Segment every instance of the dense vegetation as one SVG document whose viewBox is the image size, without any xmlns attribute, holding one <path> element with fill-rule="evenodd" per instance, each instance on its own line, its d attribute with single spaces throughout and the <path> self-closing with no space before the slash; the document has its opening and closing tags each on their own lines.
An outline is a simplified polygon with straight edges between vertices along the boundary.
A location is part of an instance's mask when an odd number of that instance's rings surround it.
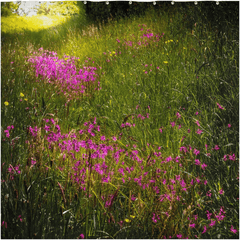
<svg viewBox="0 0 240 240">
<path fill-rule="evenodd" d="M 236 20 L 238 4 L 229 3 L 231 15 L 223 19 L 224 2 L 218 6 L 214 6 L 215 18 L 204 10 L 209 3 L 199 3 L 197 7 L 192 3 L 177 4 L 163 3 L 146 7 L 145 13 L 118 17 L 97 17 L 84 15 L 85 8 L 77 5 L 82 13 L 70 16 L 56 16 L 48 14 L 31 17 L 8 16 L 2 18 L 1 75 L 1 190 L 1 238 L 8 238 L 217 238 L 222 239 L 239 238 L 239 26 Z"/>
</svg>

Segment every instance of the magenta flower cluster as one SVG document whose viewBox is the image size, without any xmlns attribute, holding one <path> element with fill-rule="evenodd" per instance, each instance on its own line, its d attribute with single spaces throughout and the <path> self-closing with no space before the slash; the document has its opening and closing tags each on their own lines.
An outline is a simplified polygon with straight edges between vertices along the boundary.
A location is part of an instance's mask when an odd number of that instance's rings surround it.
<svg viewBox="0 0 240 240">
<path fill-rule="evenodd" d="M 96 72 L 97 68 L 95 67 L 83 67 L 83 69 L 77 70 L 75 63 L 79 58 L 67 56 L 65 55 L 63 59 L 59 59 L 56 52 L 51 52 L 47 50 L 43 51 L 40 47 L 39 53 L 29 57 L 28 61 L 33 65 L 30 66 L 35 68 L 35 77 L 42 76 L 42 80 L 46 80 L 47 82 L 58 86 L 61 92 L 66 95 L 67 94 L 71 98 L 80 96 L 89 92 L 89 89 L 95 86 L 95 90 L 97 90 L 95 82 L 98 76 Z M 98 86 L 100 84 L 98 81 Z"/>
<path fill-rule="evenodd" d="M 134 39 L 132 40 L 125 40 L 123 44 L 121 45 L 128 47 L 132 47 L 136 48 L 140 46 L 147 46 L 150 44 L 159 42 L 164 35 L 164 33 L 160 34 L 156 34 L 144 24 L 140 25 L 138 25 L 139 29 L 139 32 L 140 30 L 142 35 L 138 38 L 140 38 L 140 40 L 133 34 L 131 37 Z M 120 42 L 120 40 L 118 39 L 116 39 L 119 44 Z"/>
<path fill-rule="evenodd" d="M 4 134 L 5 133 L 7 138 L 11 137 L 10 136 L 10 133 L 11 129 L 15 129 L 14 128 L 13 124 L 12 126 L 8 126 L 6 130 L 4 130 Z"/>
</svg>

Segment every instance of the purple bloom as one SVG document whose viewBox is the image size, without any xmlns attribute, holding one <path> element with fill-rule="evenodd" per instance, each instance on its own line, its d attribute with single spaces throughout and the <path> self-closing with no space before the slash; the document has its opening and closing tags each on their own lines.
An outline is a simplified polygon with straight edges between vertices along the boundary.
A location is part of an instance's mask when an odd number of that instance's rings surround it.
<svg viewBox="0 0 240 240">
<path fill-rule="evenodd" d="M 199 159 L 195 159 L 195 165 L 200 165 L 201 163 Z"/>
<path fill-rule="evenodd" d="M 180 184 L 183 188 L 186 187 L 186 184 L 184 180 L 182 180 L 181 179 Z"/>
<path fill-rule="evenodd" d="M 123 168 L 119 168 L 118 171 L 120 173 L 124 176 L 124 169 Z"/>
<path fill-rule="evenodd" d="M 200 151 L 196 149 L 195 148 L 193 152 L 196 156 L 200 154 Z"/>
<path fill-rule="evenodd" d="M 223 194 L 225 192 L 221 189 L 219 192 L 219 194 Z"/>
<path fill-rule="evenodd" d="M 206 196 L 211 197 L 211 192 L 210 194 L 211 190 L 209 190 L 206 194 Z"/>
<path fill-rule="evenodd" d="M 237 229 L 234 229 L 233 226 L 233 224 L 230 229 L 230 231 L 234 233 L 235 235 L 237 233 Z"/>
<path fill-rule="evenodd" d="M 216 221 L 215 220 L 211 220 L 211 224 L 210 222 L 209 226 L 212 227 L 216 224 Z"/>
<path fill-rule="evenodd" d="M 197 224 L 193 223 L 191 224 L 189 224 L 190 229 L 191 228 L 195 228 L 195 225 Z"/>
<path fill-rule="evenodd" d="M 79 237 L 79 239 L 84 239 L 85 238 L 84 234 L 80 234 Z"/>
<path fill-rule="evenodd" d="M 207 231 L 207 227 L 205 226 L 204 225 L 204 229 L 202 233 L 202 234 L 206 232 Z"/>
<path fill-rule="evenodd" d="M 179 112 L 176 113 L 177 119 L 180 119 L 181 118 L 181 114 L 180 116 Z"/>
<path fill-rule="evenodd" d="M 207 166 L 204 162 L 201 166 L 201 167 L 204 171 Z"/>
<path fill-rule="evenodd" d="M 220 109 L 224 109 L 218 102 L 217 105 L 219 108 Z"/>
<path fill-rule="evenodd" d="M 199 129 L 195 132 L 198 134 L 201 134 L 203 131 Z"/>
<path fill-rule="evenodd" d="M 136 196 L 135 198 L 133 194 L 131 197 L 132 202 L 133 201 L 137 200 L 136 199 Z"/>
<path fill-rule="evenodd" d="M 218 215 L 216 215 L 216 219 L 219 221 L 220 221 L 224 220 L 225 216 L 220 214 Z"/>
<path fill-rule="evenodd" d="M 101 142 L 102 141 L 105 141 L 106 139 L 104 135 L 100 137 Z"/>
<path fill-rule="evenodd" d="M 180 175 L 176 175 L 176 180 L 180 180 Z"/>
<path fill-rule="evenodd" d="M 207 212 L 207 217 L 209 221 L 211 218 L 212 213 L 209 213 L 208 209 Z"/>
<path fill-rule="evenodd" d="M 214 148 L 216 151 L 220 149 L 218 145 L 215 145 L 215 148 Z"/>
<path fill-rule="evenodd" d="M 228 155 L 229 159 L 230 160 L 235 161 L 236 156 L 235 155 L 234 153 L 231 157 L 231 155 Z"/>
</svg>

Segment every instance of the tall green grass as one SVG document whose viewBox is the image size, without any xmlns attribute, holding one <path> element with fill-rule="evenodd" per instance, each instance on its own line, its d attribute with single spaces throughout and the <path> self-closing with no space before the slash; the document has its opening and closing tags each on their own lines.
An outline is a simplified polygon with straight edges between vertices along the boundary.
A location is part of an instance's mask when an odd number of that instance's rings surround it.
<svg viewBox="0 0 240 240">
<path fill-rule="evenodd" d="M 13 25 L 7 26 L 2 34 L 5 38 L 1 48 L 2 79 L 1 83 L 2 147 L 1 193 L 2 209 L 2 238 L 186 238 L 238 238 L 239 212 L 239 186 L 238 153 L 239 89 L 238 85 L 239 67 L 239 47 L 237 26 L 229 26 L 229 31 L 217 34 L 200 20 L 189 28 L 184 19 L 184 15 L 175 9 L 163 12 L 153 9 L 144 16 L 112 21 L 105 25 L 79 25 L 76 19 L 68 19 L 59 25 L 44 29 L 24 29 L 21 33 L 8 31 Z M 75 64 L 78 69 L 85 67 L 96 67 L 98 90 L 89 87 L 87 94 L 72 99 L 66 94 L 61 93 L 61 86 L 52 80 L 36 77 L 34 65 L 27 61 L 32 56 L 41 56 L 40 49 L 57 52 L 59 59 L 70 59 L 76 56 Z M 61 150 L 61 146 L 65 146 L 90 139 L 95 144 L 92 148 L 82 147 L 77 150 Z M 93 157 L 98 145 L 102 147 L 101 153 L 107 151 L 104 157 Z M 95 136 L 90 135 L 90 124 L 100 127 L 100 131 L 94 130 Z M 60 133 L 63 137 L 56 140 L 49 140 L 51 136 L 56 136 Z M 85 183 L 78 183 L 74 178 L 79 175 Z M 208 166 L 197 165 L 196 159 Z M 155 38 L 142 36 L 152 33 Z M 145 40 L 147 45 L 137 43 Z M 46 131 L 46 126 L 50 127 L 51 131 Z M 55 123 L 47 122 L 51 118 Z M 159 41 L 155 41 L 157 33 Z M 78 133 L 81 129 L 85 134 Z M 103 177 L 111 179 L 105 181 Z M 36 127 L 36 131 L 30 129 Z"/>
</svg>

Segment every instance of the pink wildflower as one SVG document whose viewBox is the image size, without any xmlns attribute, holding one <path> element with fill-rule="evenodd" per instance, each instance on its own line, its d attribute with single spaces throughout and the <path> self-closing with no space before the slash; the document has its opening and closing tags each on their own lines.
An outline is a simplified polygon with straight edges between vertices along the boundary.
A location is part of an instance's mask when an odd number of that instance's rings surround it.
<svg viewBox="0 0 240 240">
<path fill-rule="evenodd" d="M 210 220 L 212 215 L 212 213 L 210 213 L 207 209 L 207 216 L 208 220 Z"/>
<path fill-rule="evenodd" d="M 196 156 L 200 154 L 200 151 L 196 149 L 195 148 L 193 152 Z"/>
<path fill-rule="evenodd" d="M 102 140 L 100 141 L 105 141 L 106 139 L 104 135 L 103 136 L 102 135 L 100 139 Z"/>
<path fill-rule="evenodd" d="M 202 233 L 202 234 L 206 232 L 207 231 L 207 227 L 205 226 L 204 225 L 204 229 Z"/>
<path fill-rule="evenodd" d="M 231 157 L 231 155 L 228 155 L 229 159 L 230 160 L 235 161 L 236 156 L 235 155 L 234 153 Z"/>
<path fill-rule="evenodd" d="M 133 201 L 137 200 L 136 199 L 136 196 L 135 198 L 133 194 L 131 197 L 132 202 Z"/>
<path fill-rule="evenodd" d="M 220 109 L 224 109 L 218 102 L 217 105 L 219 108 Z"/>
<path fill-rule="evenodd" d="M 79 239 L 84 239 L 85 238 L 84 234 L 80 234 L 79 237 Z"/>
<path fill-rule="evenodd" d="M 191 228 L 195 228 L 195 224 L 196 225 L 194 222 L 193 224 L 189 224 L 190 229 Z"/>
<path fill-rule="evenodd" d="M 210 222 L 209 226 L 212 227 L 216 224 L 216 221 L 215 220 L 211 220 L 211 224 Z"/>
<path fill-rule="evenodd" d="M 219 192 L 219 194 L 223 194 L 225 192 L 221 189 Z"/>
<path fill-rule="evenodd" d="M 201 163 L 199 159 L 195 159 L 195 165 L 200 165 Z"/>
<path fill-rule="evenodd" d="M 180 119 L 181 118 L 181 114 L 180 116 L 179 112 L 176 113 L 177 119 Z"/>
<path fill-rule="evenodd" d="M 234 229 L 233 226 L 233 224 L 230 229 L 230 231 L 234 233 L 235 235 L 237 233 L 237 229 Z"/>
<path fill-rule="evenodd" d="M 207 166 L 204 162 L 201 166 L 201 167 L 204 171 Z"/>
<path fill-rule="evenodd" d="M 214 148 L 216 151 L 220 149 L 218 145 L 215 145 L 215 148 Z"/>
<path fill-rule="evenodd" d="M 200 135 L 203 131 L 199 129 L 195 132 Z"/>
</svg>

